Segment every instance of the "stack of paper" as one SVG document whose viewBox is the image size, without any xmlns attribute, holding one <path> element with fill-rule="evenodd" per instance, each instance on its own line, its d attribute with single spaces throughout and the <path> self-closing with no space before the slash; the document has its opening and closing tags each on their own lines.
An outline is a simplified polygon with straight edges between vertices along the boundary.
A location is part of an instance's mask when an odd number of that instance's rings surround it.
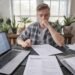
<svg viewBox="0 0 75 75">
<path fill-rule="evenodd" d="M 75 75 L 75 57 L 69 57 L 71 58 L 67 58 L 63 59 L 65 67 L 69 69 L 73 74 L 74 75 Z"/>
<path fill-rule="evenodd" d="M 32 47 L 34 50 L 35 51 L 40 55 L 45 55 L 46 56 L 56 54 L 63 53 L 58 49 L 57 49 L 54 47 L 48 44 L 43 44 L 45 45 L 33 45 Z"/>
<path fill-rule="evenodd" d="M 55 56 L 36 56 L 32 55 L 34 56 L 29 56 L 26 67 L 24 71 L 24 74 L 22 75 L 63 75 L 63 74 L 57 60 Z"/>
</svg>

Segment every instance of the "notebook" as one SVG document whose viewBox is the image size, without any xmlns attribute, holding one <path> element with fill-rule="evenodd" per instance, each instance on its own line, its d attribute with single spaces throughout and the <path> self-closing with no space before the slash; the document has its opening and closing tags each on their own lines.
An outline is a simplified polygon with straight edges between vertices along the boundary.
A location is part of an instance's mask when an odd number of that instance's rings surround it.
<svg viewBox="0 0 75 75">
<path fill-rule="evenodd" d="M 71 72 L 72 72 L 73 75 L 75 75 L 75 55 L 74 57 L 64 58 L 63 61 L 62 61 L 64 66 Z"/>
</svg>

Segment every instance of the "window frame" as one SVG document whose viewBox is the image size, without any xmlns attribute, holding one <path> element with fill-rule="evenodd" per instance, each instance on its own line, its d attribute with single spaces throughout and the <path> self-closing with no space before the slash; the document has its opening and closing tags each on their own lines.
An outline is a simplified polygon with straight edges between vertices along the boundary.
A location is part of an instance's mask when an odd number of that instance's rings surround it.
<svg viewBox="0 0 75 75">
<path fill-rule="evenodd" d="M 67 10 L 66 10 L 66 15 L 65 16 L 70 16 L 70 10 L 72 9 L 70 7 L 71 7 L 71 0 L 66 0 L 67 2 L 66 8 Z M 26 16 L 26 17 L 35 17 L 37 21 L 36 15 L 31 15 L 29 14 L 29 15 L 21 15 L 21 10 L 20 10 L 20 15 L 15 15 L 15 17 L 17 17 L 20 16 L 21 19 L 21 16 Z M 45 0 L 36 0 L 36 4 L 37 4 L 36 6 L 41 3 L 44 3 Z M 61 16 L 59 15 L 59 12 L 58 12 L 58 16 L 55 15 L 51 15 L 50 17 L 58 17 L 58 20 L 60 17 L 63 17 L 65 15 Z M 14 12 L 13 12 L 14 10 L 13 10 L 13 0 L 11 0 L 11 7 L 12 7 L 12 17 L 14 15 Z M 60 6 L 60 2 L 61 0 L 59 0 L 59 6 Z M 51 7 L 51 2 L 50 2 L 50 7 Z M 49 1 L 52 1 L 52 0 L 49 0 Z M 20 5 L 22 4 L 20 3 Z M 21 0 L 18 1 L 21 1 Z M 59 7 L 60 10 L 60 7 Z M 30 2 L 30 0 L 29 1 Z M 30 13 L 30 11 L 29 12 Z M 47 0 L 46 0 L 47 1 Z M 20 8 L 21 9 L 21 8 Z M 29 10 L 30 10 L 30 9 Z"/>
</svg>

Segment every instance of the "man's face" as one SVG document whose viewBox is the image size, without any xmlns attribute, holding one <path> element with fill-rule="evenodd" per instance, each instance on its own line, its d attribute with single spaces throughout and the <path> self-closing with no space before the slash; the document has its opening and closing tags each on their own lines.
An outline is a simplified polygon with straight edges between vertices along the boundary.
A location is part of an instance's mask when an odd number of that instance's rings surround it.
<svg viewBox="0 0 75 75">
<path fill-rule="evenodd" d="M 48 21 L 50 16 L 50 12 L 49 9 L 42 9 L 44 10 L 37 11 L 37 16 L 40 23 L 45 20 Z"/>
</svg>

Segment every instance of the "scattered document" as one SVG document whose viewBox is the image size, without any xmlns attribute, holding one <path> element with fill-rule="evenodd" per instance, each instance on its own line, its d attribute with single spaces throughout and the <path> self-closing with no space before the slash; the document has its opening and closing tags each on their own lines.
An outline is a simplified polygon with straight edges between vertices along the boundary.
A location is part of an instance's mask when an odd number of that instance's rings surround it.
<svg viewBox="0 0 75 75">
<path fill-rule="evenodd" d="M 57 60 L 55 56 L 43 56 L 31 55 L 33 56 L 30 55 L 27 62 L 26 69 L 25 67 L 24 74 L 22 75 L 63 75 L 63 74 Z"/>
<path fill-rule="evenodd" d="M 69 57 L 71 58 L 67 58 L 63 59 L 65 63 L 65 65 L 69 65 L 67 66 L 66 66 L 73 74 L 74 75 L 75 75 L 75 57 Z"/>
<path fill-rule="evenodd" d="M 66 45 L 70 48 L 69 49 L 75 50 L 75 44 Z"/>
<path fill-rule="evenodd" d="M 55 48 L 52 46 L 48 44 L 43 44 L 45 45 L 32 45 L 32 47 L 34 50 L 35 51 L 40 55 L 50 56 L 48 55 L 50 55 L 62 53 L 59 49 Z"/>
</svg>

